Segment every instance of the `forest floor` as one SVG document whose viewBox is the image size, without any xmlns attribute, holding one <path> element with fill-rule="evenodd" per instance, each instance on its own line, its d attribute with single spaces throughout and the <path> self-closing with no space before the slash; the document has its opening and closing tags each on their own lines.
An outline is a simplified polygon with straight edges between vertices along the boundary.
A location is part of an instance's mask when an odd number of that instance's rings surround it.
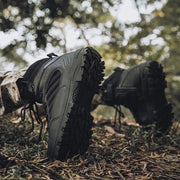
<svg viewBox="0 0 180 180">
<path fill-rule="evenodd" d="M 6 118 L 0 119 L 0 179 L 11 179 L 15 180 L 28 179 L 79 179 L 95 179 L 105 180 L 112 179 L 123 179 L 121 180 L 132 179 L 144 180 L 151 179 L 157 179 L 161 180 L 166 179 L 172 179 L 176 180 L 180 179 L 180 127 L 178 123 L 175 124 L 171 130 L 170 134 L 162 137 L 154 137 L 153 132 L 153 127 L 148 131 L 141 127 L 132 120 L 123 119 L 121 130 L 117 131 L 113 124 L 113 119 L 95 118 L 93 128 L 93 133 L 90 146 L 87 152 L 82 156 L 78 155 L 63 162 L 59 161 L 48 161 L 46 156 L 47 146 L 47 132 L 44 136 L 44 139 L 37 144 L 39 125 L 36 126 L 34 131 L 30 134 L 26 134 L 23 130 L 22 126 L 18 125 L 19 119 L 11 119 L 7 116 Z M 26 122 L 26 126 L 30 129 L 30 122 Z"/>
</svg>

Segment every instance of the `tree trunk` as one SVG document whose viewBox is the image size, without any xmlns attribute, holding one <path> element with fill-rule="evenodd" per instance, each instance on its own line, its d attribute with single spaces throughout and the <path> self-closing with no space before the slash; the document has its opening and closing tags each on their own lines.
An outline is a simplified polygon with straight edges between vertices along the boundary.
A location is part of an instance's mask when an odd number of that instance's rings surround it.
<svg viewBox="0 0 180 180">
<path fill-rule="evenodd" d="M 22 106 L 23 103 L 21 98 L 19 92 L 17 85 L 17 80 L 23 76 L 26 71 L 25 68 L 24 70 L 18 71 L 11 71 L 3 73 L 1 71 L 0 76 L 0 116 L 1 116 L 13 111 Z"/>
</svg>

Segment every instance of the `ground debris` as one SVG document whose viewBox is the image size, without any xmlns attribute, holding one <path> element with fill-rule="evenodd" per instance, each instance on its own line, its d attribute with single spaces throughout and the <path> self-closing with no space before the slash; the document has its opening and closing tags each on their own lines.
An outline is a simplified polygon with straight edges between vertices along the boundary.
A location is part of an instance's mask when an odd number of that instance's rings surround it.
<svg viewBox="0 0 180 180">
<path fill-rule="evenodd" d="M 179 135 L 173 133 L 162 137 L 156 137 L 153 135 L 153 131 L 145 131 L 142 127 L 137 125 L 134 123 L 123 123 L 120 132 L 115 128 L 109 119 L 105 119 L 103 118 L 101 123 L 101 119 L 95 119 L 93 129 L 93 133 L 90 146 L 87 152 L 82 156 L 78 155 L 63 162 L 59 161 L 49 161 L 46 156 L 47 144 L 47 134 L 44 135 L 44 139 L 39 143 L 37 143 L 39 127 L 37 124 L 33 133 L 27 135 L 18 124 L 6 119 L 0 119 L 0 179 L 50 179 L 92 179 L 96 180 L 100 179 L 104 180 L 113 179 L 123 179 L 121 180 L 132 179 L 144 180 L 153 179 L 179 179 L 180 175 L 180 139 Z M 31 126 L 30 122 L 26 122 L 26 126 Z"/>
</svg>

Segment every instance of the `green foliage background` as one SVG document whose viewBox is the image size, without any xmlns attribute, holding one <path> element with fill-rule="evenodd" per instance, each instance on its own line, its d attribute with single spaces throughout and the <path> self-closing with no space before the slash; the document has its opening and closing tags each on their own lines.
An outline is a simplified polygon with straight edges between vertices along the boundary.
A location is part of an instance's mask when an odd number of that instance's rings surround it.
<svg viewBox="0 0 180 180">
<path fill-rule="evenodd" d="M 86 32 L 90 30 L 96 31 L 100 31 L 100 36 L 105 39 L 108 38 L 108 41 L 104 41 L 100 46 L 95 47 L 101 54 L 106 63 L 106 75 L 109 75 L 116 66 L 123 65 L 127 67 L 146 61 L 155 60 L 162 64 L 167 76 L 166 78 L 168 83 L 167 94 L 168 100 L 172 102 L 174 106 L 175 116 L 179 121 L 180 109 L 180 64 L 179 60 L 180 52 L 180 0 L 132 0 L 139 14 L 139 21 L 122 23 L 114 16 L 110 12 L 111 8 L 117 9 L 121 4 L 121 0 L 0 0 L 0 32 L 7 34 L 13 32 L 20 32 L 22 38 L 16 39 L 6 46 L 0 49 L 0 61 L 1 63 L 0 70 L 3 70 L 4 66 L 9 62 L 13 63 L 20 68 L 28 65 L 25 57 L 25 53 L 34 54 L 42 49 L 46 50 L 49 43 L 60 52 L 65 53 L 70 50 L 66 45 L 66 38 L 65 27 L 70 24 L 73 28 L 77 29 L 81 34 L 77 37 L 77 41 L 83 40 L 87 45 L 91 45 L 90 40 Z M 58 29 L 60 32 L 59 36 L 52 32 Z M 36 49 L 31 49 L 31 43 L 34 43 Z M 150 11 L 147 9 L 153 9 Z"/>
</svg>

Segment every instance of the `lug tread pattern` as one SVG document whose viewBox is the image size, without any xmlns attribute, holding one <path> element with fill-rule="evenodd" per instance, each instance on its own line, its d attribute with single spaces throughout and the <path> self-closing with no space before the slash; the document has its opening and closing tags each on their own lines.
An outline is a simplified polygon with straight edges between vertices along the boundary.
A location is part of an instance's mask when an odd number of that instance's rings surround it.
<svg viewBox="0 0 180 180">
<path fill-rule="evenodd" d="M 149 101 L 153 102 L 153 108 L 154 110 L 152 112 L 152 123 L 151 121 L 147 121 L 143 122 L 143 126 L 144 125 L 147 125 L 153 123 L 157 124 L 156 125 L 156 130 L 157 130 L 163 134 L 168 132 L 170 127 L 171 127 L 173 118 L 174 116 L 172 110 L 172 106 L 171 104 L 167 102 L 165 94 L 165 88 L 167 87 L 167 83 L 165 79 L 165 74 L 162 67 L 158 62 L 154 61 L 153 61 L 149 63 L 149 65 L 145 68 L 144 75 L 145 81 L 147 81 L 147 83 L 146 92 L 145 90 L 143 91 L 146 103 Z M 137 122 L 141 124 L 142 124 L 142 122 Z M 137 121 L 139 120 L 137 119 L 136 119 Z"/>
<path fill-rule="evenodd" d="M 68 119 L 65 126 L 61 142 L 59 142 L 60 146 L 60 147 L 57 159 L 62 160 L 69 158 L 77 154 L 83 154 L 88 149 L 92 132 L 91 127 L 92 129 L 92 124 L 93 118 L 90 113 L 90 108 L 92 99 L 94 94 L 98 91 L 99 87 L 99 85 L 103 79 L 104 75 L 103 73 L 104 69 L 104 63 L 105 62 L 101 61 L 101 57 L 97 51 L 90 47 L 87 47 L 86 50 L 85 59 L 83 69 L 82 79 L 78 84 L 77 88 L 74 90 L 73 97 L 73 105 L 69 114 L 68 115 Z"/>
</svg>

